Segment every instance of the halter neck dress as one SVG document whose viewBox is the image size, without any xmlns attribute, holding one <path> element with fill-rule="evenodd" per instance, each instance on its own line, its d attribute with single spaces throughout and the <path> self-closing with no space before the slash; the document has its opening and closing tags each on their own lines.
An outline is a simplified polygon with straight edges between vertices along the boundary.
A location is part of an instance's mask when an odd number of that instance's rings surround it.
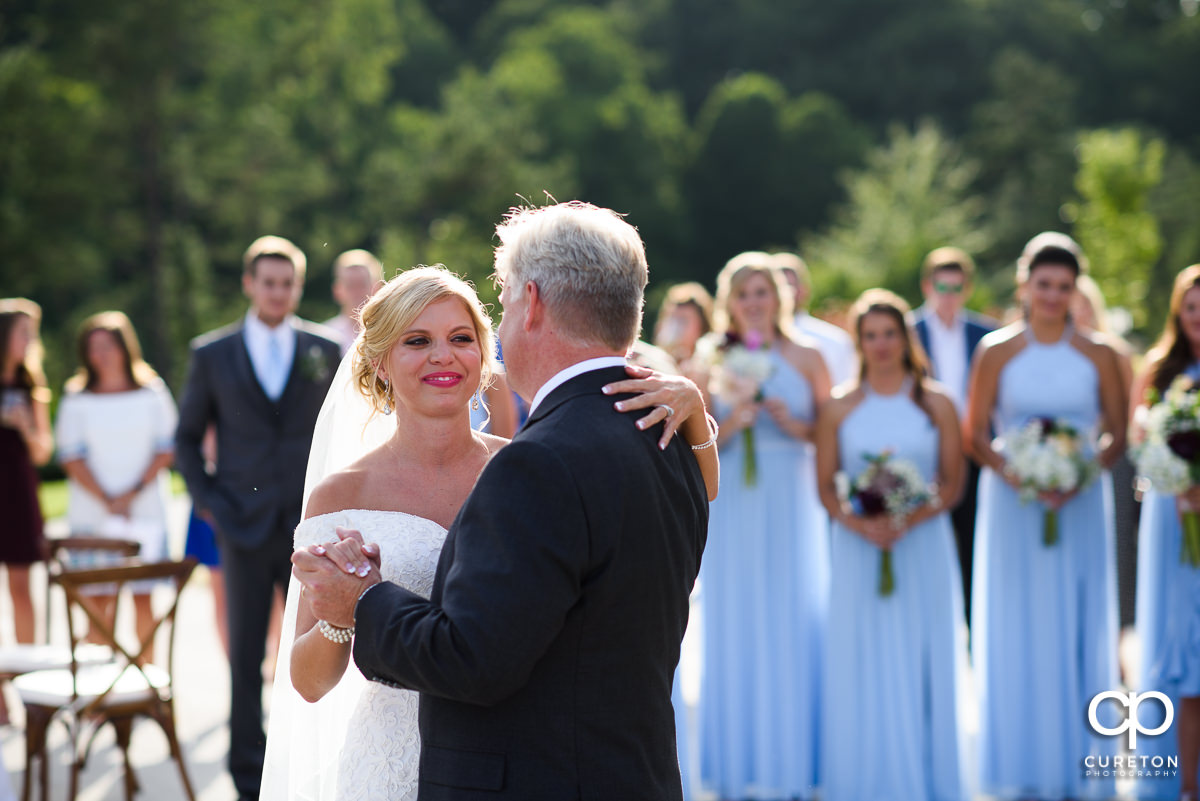
<svg viewBox="0 0 1200 801">
<path fill-rule="evenodd" d="M 704 786 L 722 798 L 753 799 L 812 798 L 817 783 L 819 703 L 829 579 L 828 521 L 817 497 L 813 446 L 784 434 L 764 409 L 754 423 L 758 483 L 748 486 L 743 471 L 746 456 L 741 435 L 730 439 L 720 450 L 723 477 L 720 495 L 711 507 L 709 535 L 700 575 L 704 649 L 699 716 L 700 775 Z M 793 416 L 812 421 L 815 411 L 810 383 L 774 348 L 768 352 L 773 370 L 762 386 L 764 397 L 784 399 Z M 718 420 L 729 415 L 730 406 L 718 395 L 714 404 Z"/>
<path fill-rule="evenodd" d="M 1106 473 L 1081 491 L 1058 511 L 1059 542 L 1047 547 L 1042 541 L 1044 507 L 1036 501 L 1025 504 L 999 474 L 985 468 L 980 479 L 972 620 L 972 651 L 980 708 L 979 760 L 981 792 L 1002 799 L 1107 799 L 1116 794 L 1113 777 L 1085 775 L 1085 759 L 1115 754 L 1115 740 L 1092 731 L 1087 716 L 1090 700 L 1100 692 L 1119 689 L 1117 661 L 1117 619 L 1114 559 L 1115 547 L 1111 485 Z M 1042 344 L 1026 329 L 1024 347 L 1000 369 L 993 422 L 997 436 L 1009 435 L 1037 416 L 1064 419 L 1093 443 L 1100 424 L 1099 375 L 1092 361 L 1072 344 L 1073 329 L 1068 325 L 1059 341 Z M 1100 713 L 1101 723 L 1115 725 L 1115 703 L 1106 703 Z"/>
<path fill-rule="evenodd" d="M 910 529 L 892 548 L 894 591 L 885 597 L 879 594 L 881 549 L 836 521 L 832 533 L 832 573 L 822 748 L 823 801 L 966 801 L 958 700 L 966 670 L 961 584 L 950 518 L 945 511 Z M 843 419 L 837 433 L 840 470 L 852 480 L 868 466 L 867 457 L 889 450 L 893 459 L 908 461 L 930 485 L 937 481 L 940 436 L 931 418 L 913 401 L 909 381 L 899 392 L 883 396 L 864 384 L 865 398 Z"/>
</svg>

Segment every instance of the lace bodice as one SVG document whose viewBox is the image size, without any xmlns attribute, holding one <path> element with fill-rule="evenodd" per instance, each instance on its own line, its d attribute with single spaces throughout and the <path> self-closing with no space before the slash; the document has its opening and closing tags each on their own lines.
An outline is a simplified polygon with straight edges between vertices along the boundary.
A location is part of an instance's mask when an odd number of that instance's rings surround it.
<svg viewBox="0 0 1200 801">
<path fill-rule="evenodd" d="M 368 684 L 358 699 L 339 762 L 336 798 L 340 801 L 410 801 L 416 798 L 420 748 L 418 725 L 418 694 L 412 691 L 395 689 L 373 682 Z M 367 510 L 346 510 L 307 518 L 295 531 L 296 548 L 336 540 L 336 526 L 352 528 L 361 532 L 366 542 L 379 544 L 381 556 L 381 570 L 383 578 L 428 598 L 431 591 L 436 567 L 447 531 L 433 521 L 403 512 Z"/>
</svg>

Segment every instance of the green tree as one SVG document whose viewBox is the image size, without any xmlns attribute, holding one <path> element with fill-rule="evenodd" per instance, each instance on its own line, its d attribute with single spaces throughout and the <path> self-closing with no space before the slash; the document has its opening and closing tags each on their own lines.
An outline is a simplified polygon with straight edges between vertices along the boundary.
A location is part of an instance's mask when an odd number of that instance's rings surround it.
<svg viewBox="0 0 1200 801">
<path fill-rule="evenodd" d="M 985 201 L 972 187 L 979 167 L 931 122 L 924 122 L 912 131 L 898 125 L 892 128 L 888 142 L 868 154 L 865 167 L 846 176 L 847 201 L 839 208 L 830 227 L 801 246 L 812 269 L 817 297 L 852 297 L 870 286 L 887 286 L 913 302 L 919 297 L 919 270 L 924 256 L 938 246 L 954 245 L 976 254 L 989 246 L 992 237 L 984 215 Z"/>
<path fill-rule="evenodd" d="M 1159 138 L 1145 141 L 1139 131 L 1128 129 L 1088 131 L 1080 136 L 1078 150 L 1078 171 L 1075 182 L 1080 200 L 1072 209 L 1075 215 L 1074 234 L 1088 256 L 1092 274 L 1110 302 L 1129 303 L 1135 326 L 1141 327 L 1147 323 L 1147 308 L 1141 300 L 1148 294 L 1154 266 L 1162 253 L 1163 243 L 1158 222 L 1149 206 L 1150 192 L 1161 182 L 1165 145 Z"/>
</svg>

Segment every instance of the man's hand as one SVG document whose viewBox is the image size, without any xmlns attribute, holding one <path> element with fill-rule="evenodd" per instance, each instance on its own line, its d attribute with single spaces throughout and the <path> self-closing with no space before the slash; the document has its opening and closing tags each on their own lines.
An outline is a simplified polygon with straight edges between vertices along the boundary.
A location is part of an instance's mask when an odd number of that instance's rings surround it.
<svg viewBox="0 0 1200 801">
<path fill-rule="evenodd" d="M 355 606 L 358 599 L 367 588 L 382 581 L 378 548 L 373 545 L 364 545 L 360 532 L 338 527 L 337 532 L 341 541 L 324 545 L 314 545 L 305 550 L 296 551 L 292 556 L 293 574 L 302 585 L 304 596 L 316 617 L 341 628 L 353 628 Z"/>
</svg>

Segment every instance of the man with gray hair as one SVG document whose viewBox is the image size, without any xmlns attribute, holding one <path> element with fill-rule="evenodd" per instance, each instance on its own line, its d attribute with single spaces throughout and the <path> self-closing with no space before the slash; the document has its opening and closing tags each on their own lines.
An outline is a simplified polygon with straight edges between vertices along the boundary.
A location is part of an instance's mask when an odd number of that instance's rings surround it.
<svg viewBox="0 0 1200 801">
<path fill-rule="evenodd" d="M 354 660 L 367 679 L 420 691 L 421 749 L 419 794 L 421 800 L 492 798 L 557 801 L 561 799 L 682 799 L 670 689 L 706 536 L 708 507 L 704 483 L 690 448 L 678 437 L 660 450 L 658 426 L 641 429 L 618 413 L 604 386 L 626 379 L 625 354 L 639 331 L 647 267 L 642 242 L 635 229 L 610 210 L 573 202 L 514 211 L 499 228 L 495 267 L 505 312 L 499 329 L 510 385 L 532 405 L 528 422 L 512 442 L 493 456 L 445 539 L 430 600 L 380 579 L 375 569 L 364 579 L 327 569 L 328 576 L 313 584 L 302 575 L 314 613 L 327 620 L 354 622 Z"/>
</svg>

